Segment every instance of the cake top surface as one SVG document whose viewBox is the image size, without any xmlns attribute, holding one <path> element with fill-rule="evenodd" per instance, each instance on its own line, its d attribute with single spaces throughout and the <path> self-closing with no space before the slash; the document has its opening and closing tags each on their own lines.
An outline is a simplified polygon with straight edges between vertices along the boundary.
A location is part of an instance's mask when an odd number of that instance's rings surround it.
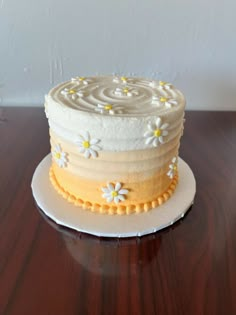
<svg viewBox="0 0 236 315">
<path fill-rule="evenodd" d="M 165 113 L 185 106 L 185 100 L 183 94 L 170 83 L 157 80 L 150 80 L 142 78 L 118 76 L 96 76 L 92 77 L 76 77 L 51 89 L 48 95 L 51 99 L 60 105 L 80 111 L 100 114 L 104 115 L 127 116 L 131 117 Z"/>
</svg>

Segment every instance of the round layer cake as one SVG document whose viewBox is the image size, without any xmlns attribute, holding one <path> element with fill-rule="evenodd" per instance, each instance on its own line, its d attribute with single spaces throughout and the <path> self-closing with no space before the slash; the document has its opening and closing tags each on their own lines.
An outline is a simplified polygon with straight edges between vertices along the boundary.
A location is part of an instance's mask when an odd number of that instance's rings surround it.
<svg viewBox="0 0 236 315">
<path fill-rule="evenodd" d="M 45 111 L 49 122 L 52 159 L 52 165 L 50 171 L 50 180 L 57 191 L 70 202 L 89 210 L 109 214 L 128 214 L 151 210 L 166 201 L 173 194 L 178 181 L 178 155 L 180 140 L 183 130 L 185 100 L 183 94 L 172 85 L 166 82 L 133 77 L 97 76 L 95 77 L 76 77 L 51 89 L 45 99 Z"/>
</svg>

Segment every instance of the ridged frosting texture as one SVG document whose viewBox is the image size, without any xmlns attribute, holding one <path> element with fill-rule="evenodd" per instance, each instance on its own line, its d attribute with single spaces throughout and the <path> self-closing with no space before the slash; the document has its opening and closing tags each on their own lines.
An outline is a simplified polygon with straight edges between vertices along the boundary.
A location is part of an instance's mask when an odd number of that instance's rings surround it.
<svg viewBox="0 0 236 315">
<path fill-rule="evenodd" d="M 134 213 L 139 213 L 146 212 L 161 205 L 165 202 L 171 197 L 175 190 L 176 186 L 178 182 L 178 174 L 176 174 L 168 187 L 161 194 L 157 196 L 153 199 L 148 199 L 150 200 L 145 202 L 135 201 L 131 202 L 125 205 L 122 203 L 117 205 L 95 202 L 93 198 L 88 199 L 79 197 L 76 195 L 71 193 L 59 184 L 58 179 L 55 175 L 52 167 L 49 173 L 50 180 L 52 184 L 58 193 L 65 199 L 69 202 L 74 204 L 74 205 L 88 209 L 94 212 L 111 215 L 115 214 L 122 215 L 126 214 L 127 215 Z"/>
<path fill-rule="evenodd" d="M 178 107 L 176 108 L 183 106 L 184 100 L 182 93 L 173 86 L 162 81 L 153 81 L 137 78 L 128 78 L 124 81 L 118 78 L 111 76 L 101 76 L 101 77 L 79 78 L 63 83 L 54 88 L 49 92 L 49 96 L 56 102 L 66 107 L 90 113 L 99 112 L 104 109 L 104 113 L 109 115 L 109 110 L 104 107 L 108 104 L 112 105 L 115 113 L 120 116 L 126 116 L 131 117 L 161 114 L 168 112 L 170 107 L 164 106 L 163 101 L 159 100 L 159 98 L 166 98 L 171 101 L 176 101 L 176 105 L 173 103 L 172 105 Z M 83 83 L 85 80 L 86 84 Z"/>
<path fill-rule="evenodd" d="M 55 150 L 58 144 L 59 144 L 68 155 L 68 157 L 61 156 L 62 161 L 66 159 L 66 167 L 62 169 L 70 173 L 79 177 L 83 177 L 88 179 L 101 181 L 105 182 L 110 179 L 118 181 L 129 182 L 142 181 L 152 177 L 155 173 L 159 172 L 164 165 L 168 165 L 171 159 L 178 154 L 180 134 L 170 141 L 156 150 L 155 148 L 146 150 L 134 150 L 114 152 L 112 151 L 99 151 L 98 158 L 85 158 L 84 155 L 79 153 L 77 145 L 66 141 L 51 131 L 50 132 L 50 141 L 52 149 Z M 61 160 L 58 164 L 60 165 Z"/>
<path fill-rule="evenodd" d="M 121 151 L 146 149 L 153 145 L 146 145 L 144 135 L 147 130 L 149 124 L 155 124 L 157 117 L 161 118 L 163 123 L 169 123 L 168 134 L 165 140 L 167 142 L 174 138 L 182 128 L 185 103 L 184 97 L 181 92 L 172 86 L 167 88 L 163 88 L 158 81 L 150 81 L 136 78 L 128 79 L 125 84 L 115 80 L 114 82 L 115 77 L 110 76 L 106 77 L 92 77 L 87 79 L 87 84 L 77 83 L 74 81 L 69 81 L 58 86 L 52 89 L 46 97 L 45 107 L 49 121 L 49 126 L 56 134 L 70 142 L 74 142 L 78 140 L 78 136 L 82 132 L 89 131 L 92 137 L 103 140 L 101 141 L 102 150 L 109 151 Z M 109 114 L 109 110 L 99 111 L 98 105 L 107 106 L 122 107 L 122 112 Z M 127 88 L 138 93 L 130 96 L 115 94 L 116 89 Z M 81 89 L 84 95 L 72 97 L 76 93 L 78 93 Z M 176 104 L 168 105 L 168 100 L 176 101 Z M 67 89 L 67 94 L 62 93 Z M 71 90 L 74 94 L 69 94 Z"/>
<path fill-rule="evenodd" d="M 176 183 L 178 154 L 180 141 L 183 131 L 183 123 L 185 100 L 183 94 L 172 85 L 162 81 L 156 81 L 139 78 L 132 78 L 109 76 L 102 76 L 98 77 L 76 77 L 53 88 L 45 98 L 45 110 L 48 118 L 50 130 L 50 141 L 53 160 L 50 178 L 54 186 L 66 199 L 91 210 L 95 208 L 104 213 L 126 213 L 146 211 L 164 202 L 173 193 Z"/>
</svg>

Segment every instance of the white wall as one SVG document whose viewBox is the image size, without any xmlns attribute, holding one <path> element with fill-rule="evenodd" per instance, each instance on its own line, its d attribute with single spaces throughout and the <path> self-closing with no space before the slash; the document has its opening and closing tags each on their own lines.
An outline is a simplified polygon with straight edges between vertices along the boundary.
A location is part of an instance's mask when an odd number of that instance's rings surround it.
<svg viewBox="0 0 236 315">
<path fill-rule="evenodd" d="M 118 1 L 110 0 L 70 0 L 65 1 L 57 0 L 0 0 L 0 105 L 42 105 L 44 95 L 53 85 L 77 75 L 110 74 L 108 73 L 130 74 L 161 79 L 172 82 L 185 93 L 188 104 L 188 109 L 213 109 L 236 110 L 236 1 L 232 0 L 221 1 L 217 0 L 122 0 Z"/>
</svg>

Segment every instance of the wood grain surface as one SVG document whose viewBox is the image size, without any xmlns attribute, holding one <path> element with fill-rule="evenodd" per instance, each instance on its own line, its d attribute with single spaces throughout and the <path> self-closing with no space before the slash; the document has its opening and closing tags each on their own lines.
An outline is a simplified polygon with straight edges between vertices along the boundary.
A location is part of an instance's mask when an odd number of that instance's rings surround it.
<svg viewBox="0 0 236 315">
<path fill-rule="evenodd" d="M 236 315 L 236 112 L 187 112 L 184 136 L 182 140 L 180 155 L 191 167 L 195 175 L 197 183 L 197 191 L 195 203 L 184 219 L 171 227 L 157 233 L 141 238 L 121 239 L 101 239 L 60 227 L 44 216 L 36 206 L 32 196 L 30 184 L 34 170 L 43 157 L 49 152 L 49 142 L 47 122 L 42 108 L 9 108 L 1 111 L 0 128 L 0 315 L 88 315 L 140 315 L 161 315 L 206 315 Z"/>
</svg>

